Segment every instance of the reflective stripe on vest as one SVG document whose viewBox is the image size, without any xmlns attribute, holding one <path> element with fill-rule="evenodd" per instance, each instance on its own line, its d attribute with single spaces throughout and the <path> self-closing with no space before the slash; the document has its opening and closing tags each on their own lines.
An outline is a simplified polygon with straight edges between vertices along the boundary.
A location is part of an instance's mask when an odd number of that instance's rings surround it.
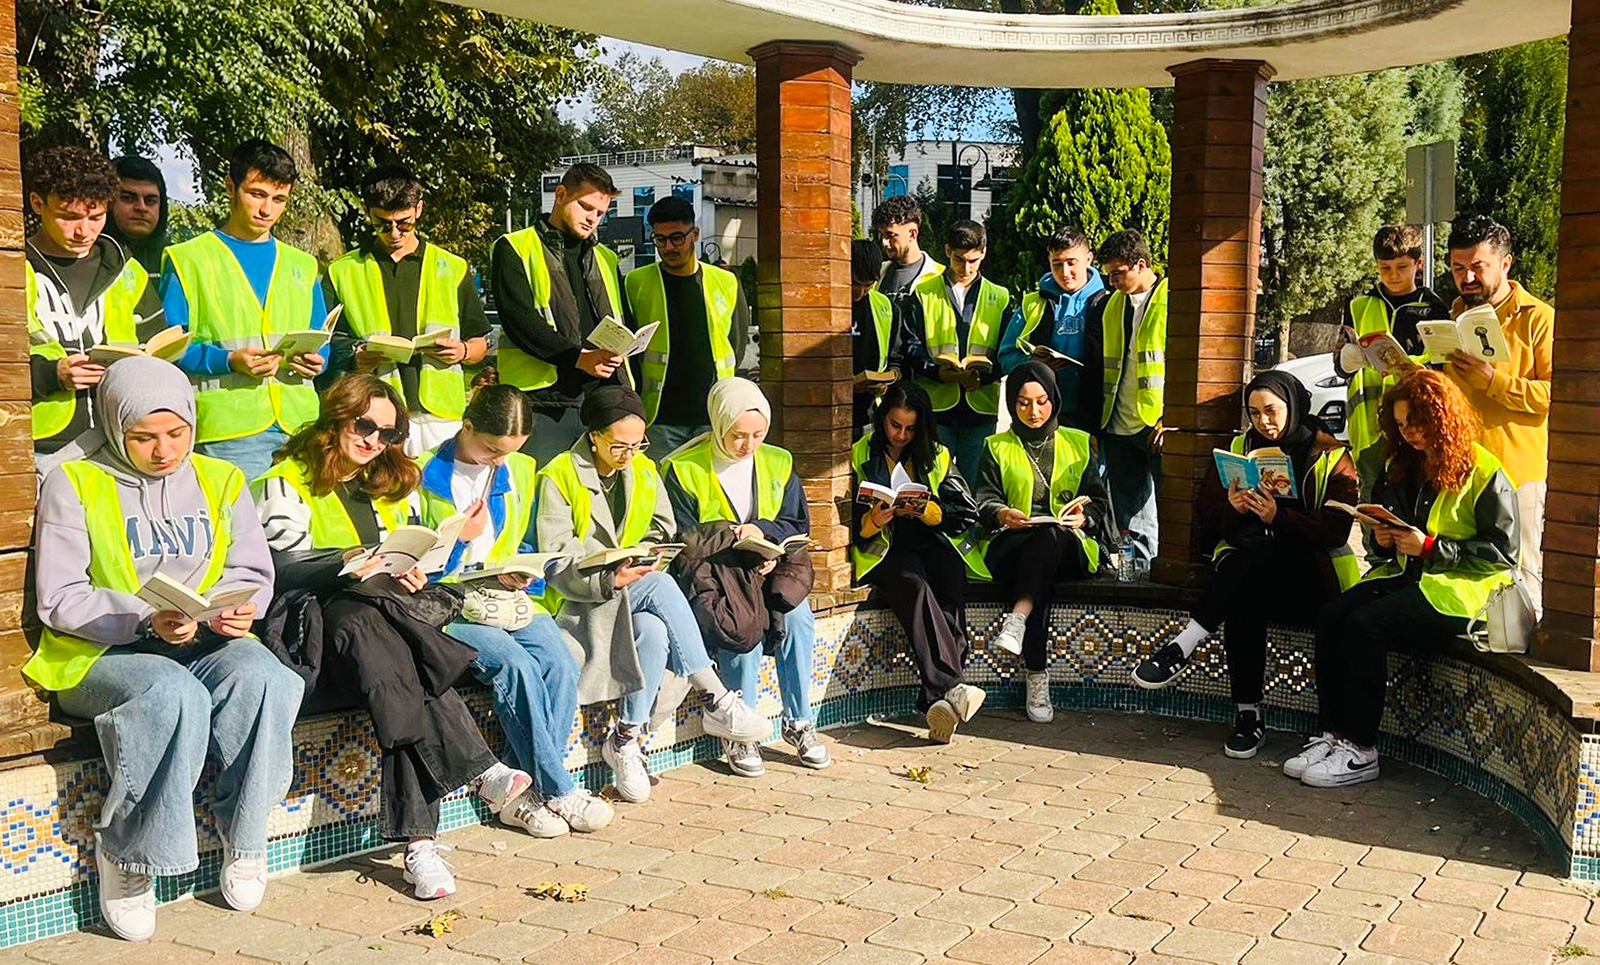
<svg viewBox="0 0 1600 965">
<path fill-rule="evenodd" d="M 189 304 L 189 329 L 195 341 L 213 343 L 231 352 L 243 348 L 271 348 L 282 334 L 308 329 L 318 275 L 316 258 L 281 241 L 276 241 L 276 258 L 265 304 L 260 303 L 241 265 L 215 232 L 207 233 L 167 249 L 165 255 L 174 268 Z M 189 374 L 196 388 L 197 444 L 252 436 L 276 424 L 291 434 L 317 417 L 318 399 L 311 380 L 294 373 L 285 360 L 277 375 L 264 381 L 231 371 L 221 375 Z"/>
<path fill-rule="evenodd" d="M 1487 573 L 1472 573 L 1460 571 L 1435 571 L 1424 568 L 1420 578 L 1420 588 L 1424 597 L 1440 614 L 1471 619 L 1479 615 L 1495 590 L 1512 582 L 1514 578 L 1512 569 L 1500 569 Z M 1477 501 L 1497 473 L 1503 472 L 1500 460 L 1480 445 L 1474 444 L 1476 460 L 1472 475 L 1461 489 L 1439 493 L 1430 510 L 1426 527 L 1428 535 L 1459 540 L 1477 536 L 1475 509 Z M 1369 571 L 1360 582 L 1397 576 L 1413 563 L 1412 558 L 1401 556 Z"/>
<path fill-rule="evenodd" d="M 1150 293 L 1139 328 L 1134 334 L 1136 411 L 1143 426 L 1155 426 L 1160 420 L 1164 410 L 1165 347 L 1167 326 L 1168 282 L 1164 277 Z M 1128 347 L 1124 339 L 1124 321 L 1130 306 L 1128 295 L 1116 290 L 1108 299 L 1102 315 L 1102 335 L 1104 374 L 1102 383 L 1103 399 L 1101 427 L 1109 426 L 1116 407 L 1116 393 L 1121 382 L 1123 366 Z"/>
<path fill-rule="evenodd" d="M 634 546 L 641 542 L 650 528 L 660 494 L 661 474 L 654 462 L 640 453 L 632 458 L 624 471 L 629 474 L 624 484 L 629 487 L 628 503 L 618 539 L 618 548 Z M 570 509 L 575 533 L 580 542 L 586 541 L 593 528 L 591 494 L 578 477 L 576 463 L 569 450 L 557 456 L 537 474 L 540 479 L 548 478 L 556 485 Z M 547 584 L 541 603 L 552 614 L 559 613 L 564 600 L 555 589 Z"/>
<path fill-rule="evenodd" d="M 149 283 L 149 275 L 135 259 L 128 257 L 119 276 L 99 297 L 105 343 L 138 344 L 136 309 Z M 38 281 L 33 266 L 25 260 L 25 306 L 30 355 L 58 361 L 67 357 L 67 352 L 38 316 Z M 70 425 L 77 406 L 76 392 L 64 388 L 41 399 L 34 400 L 31 408 L 32 438 L 37 440 L 57 435 Z M 73 306 L 81 315 L 86 309 Z"/>
<path fill-rule="evenodd" d="M 879 564 L 887 554 L 892 542 L 893 526 L 885 526 L 863 547 L 852 542 L 850 550 L 854 578 L 858 583 Z M 941 536 L 954 548 L 964 561 L 971 577 L 989 581 L 991 575 L 982 556 L 981 545 L 975 535 L 974 528 L 955 536 L 941 532 Z M 948 449 L 941 444 L 935 443 L 935 461 L 926 485 L 936 495 L 950 469 L 951 457 Z M 870 441 L 874 433 L 870 430 L 852 446 L 852 466 L 858 482 L 865 481 L 865 467 L 870 458 Z"/>
<path fill-rule="evenodd" d="M 135 595 L 141 587 L 128 538 L 129 521 L 123 514 L 114 476 L 87 460 L 73 460 L 61 465 L 84 508 L 90 551 L 88 575 L 92 587 Z M 213 543 L 205 571 L 193 589 L 203 594 L 222 575 L 231 542 L 232 508 L 245 484 L 242 472 L 230 463 L 193 454 L 190 458 L 212 522 Z M 43 627 L 38 648 L 23 669 L 23 673 L 48 691 L 65 691 L 77 686 L 108 647 Z"/>
<path fill-rule="evenodd" d="M 713 468 L 712 442 L 708 433 L 704 434 L 673 453 L 663 463 L 663 472 L 672 475 L 689 495 L 696 499 L 698 506 L 698 523 L 721 521 L 739 522 Z M 782 508 L 784 493 L 792 473 L 793 457 L 787 450 L 768 443 L 760 446 L 755 455 L 756 519 L 773 521 Z"/>
<path fill-rule="evenodd" d="M 946 354 L 961 358 L 970 355 L 984 356 L 997 363 L 997 345 L 1004 326 L 1004 314 L 1010 299 L 1008 290 L 981 277 L 966 346 L 960 344 L 956 312 L 948 293 L 943 274 L 925 276 L 913 289 L 922 311 L 926 351 L 931 358 Z M 920 378 L 916 381 L 927 391 L 937 412 L 954 408 L 963 396 L 963 391 L 957 383 Z M 992 382 L 966 394 L 969 405 L 976 412 L 990 414 L 998 413 L 999 382 Z"/>
<path fill-rule="evenodd" d="M 1320 510 L 1327 497 L 1327 485 L 1341 459 L 1347 451 L 1344 447 L 1339 447 L 1322 454 L 1312 468 L 1313 491 L 1311 505 Z M 1360 564 L 1347 544 L 1327 550 L 1341 591 L 1348 589 L 1360 580 Z M 1230 444 L 1230 451 L 1241 455 L 1245 454 L 1245 435 L 1235 435 Z M 1212 558 L 1214 563 L 1233 547 L 1224 540 L 1218 542 L 1213 551 Z"/>
<path fill-rule="evenodd" d="M 534 509 L 536 491 L 537 463 L 531 456 L 513 451 L 506 456 L 505 466 L 510 476 L 510 489 L 504 496 L 506 508 L 503 523 L 484 563 L 493 564 L 517 554 L 524 536 L 528 533 Z M 421 524 L 435 529 L 448 518 L 460 511 L 450 496 L 441 496 L 419 486 Z M 437 450 L 430 450 L 417 458 L 419 469 L 425 468 L 436 455 Z M 441 582 L 457 582 L 460 576 L 452 574 L 441 577 Z"/>
<path fill-rule="evenodd" d="M 392 334 L 381 266 L 371 254 L 358 248 L 335 260 L 327 270 L 353 332 L 359 336 Z M 437 330 L 451 330 L 453 338 L 460 339 L 459 289 L 469 270 L 465 260 L 430 243 L 423 248 L 415 330 L 420 334 Z M 460 363 L 447 365 L 427 354 L 419 354 L 418 403 L 430 414 L 447 419 L 460 420 L 466 403 L 466 380 Z M 375 373 L 404 397 L 396 363 L 384 362 Z"/>
<path fill-rule="evenodd" d="M 637 328 L 656 322 L 660 323 L 641 358 L 641 394 L 647 425 L 655 422 L 668 369 L 671 344 L 669 317 L 661 266 L 657 263 L 634 269 L 626 276 L 625 287 Z M 738 277 L 731 272 L 709 265 L 701 264 L 701 281 L 708 326 L 708 334 L 717 380 L 734 376 L 736 363 L 732 337 L 732 327 L 739 289 Z"/>
<path fill-rule="evenodd" d="M 1008 431 L 987 437 L 985 444 L 1000 470 L 1007 504 L 1028 515 L 1032 514 L 1036 470 L 1021 441 L 1013 432 Z M 1090 457 L 1089 434 L 1077 429 L 1058 427 L 1056 432 L 1048 503 L 1051 513 L 1058 516 L 1066 503 L 1077 496 L 1077 491 Z M 1097 572 L 1100 552 L 1097 542 L 1081 530 L 1071 530 L 1081 541 L 1088 572 Z M 990 540 L 982 543 L 985 554 Z"/>
<path fill-rule="evenodd" d="M 361 539 L 355 526 L 336 493 L 314 495 L 311 490 L 306 467 L 298 461 L 285 459 L 280 461 L 251 484 L 253 497 L 259 502 L 264 481 L 270 478 L 281 478 L 296 491 L 311 509 L 310 535 L 313 549 L 342 549 L 360 545 Z M 407 523 L 407 504 L 405 500 L 374 500 L 372 504 L 386 531 L 391 532 Z"/>
<path fill-rule="evenodd" d="M 551 280 L 542 242 L 535 226 L 502 236 L 519 256 L 532 292 L 535 307 L 542 312 L 551 328 L 556 328 L 550 305 Z M 521 350 L 508 338 L 502 338 L 497 352 L 497 366 L 501 382 L 526 390 L 545 388 L 555 383 L 557 375 L 554 366 Z M 594 249 L 595 258 L 611 303 L 611 314 L 620 321 L 623 316 L 620 288 L 617 277 L 618 257 L 605 245 L 597 244 Z"/>
</svg>

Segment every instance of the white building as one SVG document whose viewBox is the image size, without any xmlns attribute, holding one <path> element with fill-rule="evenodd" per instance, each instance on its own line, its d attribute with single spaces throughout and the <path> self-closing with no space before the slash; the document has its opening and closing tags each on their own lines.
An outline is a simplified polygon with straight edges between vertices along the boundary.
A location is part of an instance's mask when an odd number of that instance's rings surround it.
<svg viewBox="0 0 1600 965">
<path fill-rule="evenodd" d="M 900 195 L 933 193 L 948 198 L 957 205 L 959 216 L 984 223 L 993 205 L 998 186 L 1013 180 L 1019 146 L 1009 143 L 966 141 L 921 140 L 908 142 L 904 151 L 887 155 L 881 179 L 862 177 L 853 196 L 865 224 L 879 200 Z"/>
</svg>

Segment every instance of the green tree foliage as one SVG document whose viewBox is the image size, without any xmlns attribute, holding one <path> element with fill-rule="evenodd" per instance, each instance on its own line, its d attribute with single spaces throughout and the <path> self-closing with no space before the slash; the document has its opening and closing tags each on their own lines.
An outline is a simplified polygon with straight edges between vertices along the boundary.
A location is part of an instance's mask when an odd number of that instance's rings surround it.
<svg viewBox="0 0 1600 965">
<path fill-rule="evenodd" d="M 629 50 L 601 76 L 596 88 L 594 114 L 587 132 L 591 141 L 601 150 L 622 150 L 687 143 L 704 144 L 740 152 L 755 150 L 755 72 L 750 66 L 712 61 L 673 76 L 659 58 L 645 59 Z"/>
<path fill-rule="evenodd" d="M 1519 46 L 1463 59 L 1460 63 L 1466 79 L 1466 98 L 1458 157 L 1458 217 L 1485 213 L 1508 225 L 1517 252 L 1512 275 L 1539 297 L 1550 299 L 1555 291 L 1568 56 L 1565 38 Z"/>
</svg>

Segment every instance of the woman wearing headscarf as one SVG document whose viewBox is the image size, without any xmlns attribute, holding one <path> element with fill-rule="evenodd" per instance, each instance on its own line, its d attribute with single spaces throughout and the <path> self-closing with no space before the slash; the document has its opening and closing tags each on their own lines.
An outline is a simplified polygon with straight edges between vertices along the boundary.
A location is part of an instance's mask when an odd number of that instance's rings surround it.
<svg viewBox="0 0 1600 965">
<path fill-rule="evenodd" d="M 974 537 L 978 508 L 948 449 L 939 443 L 934 413 L 927 392 L 913 383 L 902 381 L 888 387 L 871 418 L 872 427 L 852 448 L 852 465 L 858 481 L 894 490 L 907 482 L 924 486 L 931 491 L 924 506 L 877 503 L 860 510 L 850 552 L 855 580 L 872 584 L 894 611 L 905 632 L 921 682 L 917 708 L 926 715 L 930 741 L 949 743 L 958 725 L 973 718 L 986 696 L 984 690 L 963 682 L 966 645 L 964 602 L 967 576 L 986 580 L 989 575 Z"/>
<path fill-rule="evenodd" d="M 702 720 L 706 733 L 728 740 L 751 741 L 768 735 L 771 727 L 723 684 L 708 655 L 697 622 L 680 587 L 653 558 L 626 560 L 609 567 L 579 568 L 578 561 L 594 553 L 669 540 L 678 530 L 658 468 L 643 452 L 648 448 L 643 402 L 633 390 L 617 385 L 598 385 L 586 392 L 579 413 L 587 432 L 568 450 L 539 471 L 536 526 L 539 551 L 572 555 L 549 574 L 544 601 L 559 623 L 587 648 L 578 688 L 580 704 L 619 698 L 618 720 L 602 746 L 602 757 L 613 771 L 617 794 L 635 804 L 649 799 L 650 781 L 642 746 L 649 722 L 672 712 L 679 699 L 660 699 L 667 668 L 708 697 Z"/>
<path fill-rule="evenodd" d="M 984 548 L 984 559 L 996 582 L 1014 597 L 994 643 L 1003 650 L 1023 656 L 1026 667 L 1026 710 L 1031 720 L 1042 723 L 1053 718 L 1048 672 L 1049 614 L 1057 582 L 1087 578 L 1098 570 L 1104 528 L 1110 515 L 1099 467 L 1086 432 L 1059 426 L 1060 395 L 1054 372 L 1041 362 L 1025 362 L 1009 375 L 1006 400 L 1013 416 L 1009 430 L 986 438 L 975 490 L 981 523 L 994 535 Z M 1087 503 L 1067 509 L 1078 497 L 1088 497 Z"/>
<path fill-rule="evenodd" d="M 788 451 L 765 442 L 771 419 L 769 403 L 757 385 L 740 377 L 728 377 L 712 385 L 707 402 L 711 429 L 668 456 L 664 464 L 667 489 L 680 530 L 716 525 L 732 526 L 740 538 L 759 537 L 775 544 L 809 533 L 809 518 L 803 490 Z M 814 615 L 803 598 L 784 615 L 782 639 L 771 631 L 759 646 L 743 654 L 719 648 L 718 661 L 725 681 L 741 693 L 752 708 L 759 698 L 761 660 L 768 651 L 774 656 L 784 716 L 783 738 L 794 747 L 801 765 L 821 769 L 832 763 L 828 751 L 817 737 L 810 697 L 815 632 Z M 725 747 L 731 770 L 743 777 L 765 773 L 758 740 L 728 741 Z M 750 555 L 749 567 L 769 579 L 779 562 Z"/>
<path fill-rule="evenodd" d="M 166 361 L 134 356 L 109 366 L 93 402 L 99 428 L 79 439 L 85 454 L 53 469 L 44 481 L 37 509 L 35 579 L 42 639 L 23 673 L 51 692 L 68 715 L 93 720 L 112 780 L 95 828 L 100 907 L 107 925 L 124 940 L 143 941 L 155 932 L 154 876 L 189 874 L 199 867 L 193 795 L 209 750 L 220 760 L 215 814 L 223 845 L 221 893 L 232 908 L 248 911 L 260 904 L 265 889 L 268 818 L 288 789 L 294 770 L 291 731 L 301 702 L 303 681 L 249 634 L 253 619 L 270 602 L 274 575 L 272 560 L 241 471 L 227 463 L 192 453 L 195 404 L 188 377 Z M 255 587 L 254 598 L 200 620 L 148 604 L 137 593 L 157 573 L 202 595 L 212 588 Z"/>
<path fill-rule="evenodd" d="M 1223 747 L 1227 756 L 1243 759 L 1255 756 L 1265 737 L 1261 708 L 1266 664 L 1266 627 L 1269 622 L 1304 624 L 1328 601 L 1357 580 L 1357 563 L 1346 547 L 1352 520 L 1346 512 L 1323 508 L 1328 498 L 1352 505 L 1358 501 L 1359 483 L 1353 457 L 1311 410 L 1311 394 L 1295 376 L 1272 370 L 1258 374 L 1245 388 L 1250 427 L 1230 443 L 1233 452 L 1243 454 L 1274 446 L 1289 457 L 1296 485 L 1293 497 L 1272 491 L 1264 484 L 1258 489 L 1224 488 L 1213 465 L 1200 492 L 1199 511 L 1207 533 L 1217 541 L 1212 557 L 1216 573 L 1180 634 L 1135 668 L 1134 683 L 1149 690 L 1168 686 L 1205 638 L 1225 627 L 1223 639 L 1236 715 L 1235 728 Z"/>
</svg>

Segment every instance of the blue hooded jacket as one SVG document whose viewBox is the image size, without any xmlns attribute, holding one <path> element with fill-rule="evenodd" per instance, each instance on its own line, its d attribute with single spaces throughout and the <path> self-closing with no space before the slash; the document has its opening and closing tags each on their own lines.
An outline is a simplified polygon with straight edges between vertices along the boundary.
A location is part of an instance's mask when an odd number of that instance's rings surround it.
<svg viewBox="0 0 1600 965">
<path fill-rule="evenodd" d="M 1101 273 L 1091 266 L 1085 284 L 1071 294 L 1064 292 L 1051 272 L 1045 273 L 1037 287 L 1055 307 L 1053 325 L 1045 332 L 1036 331 L 1033 344 L 1044 344 L 1076 359 L 1082 360 L 1086 345 L 1084 327 L 1090 299 L 1106 289 Z M 1022 299 L 1018 298 L 1001 340 L 999 359 L 1002 370 L 1009 373 L 1030 358 L 1016 346 L 1023 329 Z M 1078 396 L 1078 382 L 1082 368 L 1065 364 L 1057 373 L 1057 381 L 1064 409 L 1073 410 Z"/>
</svg>

